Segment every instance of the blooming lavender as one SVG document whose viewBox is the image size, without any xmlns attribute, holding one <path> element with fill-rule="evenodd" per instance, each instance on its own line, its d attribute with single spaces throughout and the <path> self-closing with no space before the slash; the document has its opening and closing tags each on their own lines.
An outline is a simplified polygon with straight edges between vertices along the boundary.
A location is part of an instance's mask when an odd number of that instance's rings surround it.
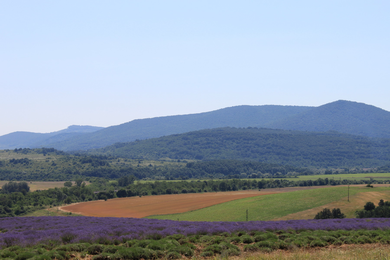
<svg viewBox="0 0 390 260">
<path fill-rule="evenodd" d="M 375 219 L 341 219 L 307 220 L 271 221 L 229 222 L 197 222 L 128 218 L 71 217 L 49 216 L 47 217 L 30 217 L 4 218 L 0 219 L 0 247 L 4 248 L 14 245 L 21 245 L 25 246 L 37 244 L 54 242 L 58 243 L 97 242 L 103 240 L 118 240 L 123 241 L 133 239 L 142 239 L 154 237 L 164 237 L 169 235 L 178 234 L 188 235 L 197 234 L 216 234 L 224 232 L 232 233 L 239 231 L 258 231 L 295 230 L 331 230 L 388 229 L 390 228 L 390 219 L 385 218 Z"/>
</svg>

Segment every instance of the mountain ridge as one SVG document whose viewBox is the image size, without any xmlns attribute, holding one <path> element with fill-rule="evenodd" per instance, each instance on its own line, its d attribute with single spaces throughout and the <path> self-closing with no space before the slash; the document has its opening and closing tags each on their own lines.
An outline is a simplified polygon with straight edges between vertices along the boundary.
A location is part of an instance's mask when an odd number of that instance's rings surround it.
<svg viewBox="0 0 390 260">
<path fill-rule="evenodd" d="M 212 111 L 194 114 L 167 116 L 134 120 L 118 125 L 108 127 L 85 133 L 71 132 L 62 132 L 52 136 L 35 135 L 36 141 L 26 142 L 30 137 L 20 136 L 17 148 L 29 148 L 48 147 L 66 151 L 80 151 L 105 147 L 117 143 L 129 142 L 205 129 L 224 127 L 254 127 L 291 130 L 324 132 L 331 131 L 377 138 L 390 138 L 390 112 L 371 105 L 345 100 L 339 100 L 316 107 L 268 105 L 254 106 L 244 105 L 224 108 Z M 4 149 L 4 136 L 0 136 L 0 149 Z"/>
</svg>

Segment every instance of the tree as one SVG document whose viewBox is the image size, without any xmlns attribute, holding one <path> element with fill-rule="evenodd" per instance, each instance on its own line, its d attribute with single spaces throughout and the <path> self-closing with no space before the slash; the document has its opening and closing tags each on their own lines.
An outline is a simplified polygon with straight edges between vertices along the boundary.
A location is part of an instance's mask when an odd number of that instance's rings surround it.
<svg viewBox="0 0 390 260">
<path fill-rule="evenodd" d="M 331 210 L 327 208 L 324 208 L 323 210 L 317 213 L 314 219 L 330 219 L 345 218 L 345 216 L 341 211 L 339 208 L 335 208 Z"/>
<path fill-rule="evenodd" d="M 127 197 L 127 191 L 124 189 L 120 189 L 116 194 L 118 198 L 125 197 Z"/>
<path fill-rule="evenodd" d="M 20 183 L 14 182 L 8 182 L 2 186 L 2 192 L 4 193 L 21 192 L 26 191 L 24 192 L 29 192 L 30 190 L 30 188 L 26 182 L 18 182 Z"/>
<path fill-rule="evenodd" d="M 334 219 L 338 218 L 343 219 L 341 218 L 345 218 L 345 216 L 342 212 L 341 214 L 341 210 L 339 208 L 335 208 L 332 210 L 332 214 Z"/>
<path fill-rule="evenodd" d="M 375 207 L 374 203 L 370 202 L 367 202 L 365 206 L 364 205 L 364 210 L 369 211 L 370 211 L 375 209 Z"/>
<path fill-rule="evenodd" d="M 70 181 L 68 181 L 64 183 L 64 187 L 71 187 L 72 186 L 72 182 Z"/>
<path fill-rule="evenodd" d="M 77 179 L 76 178 L 76 182 L 75 180 L 77 187 L 81 187 L 82 182 L 83 184 L 83 179 L 79 179 L 81 178 Z"/>
<path fill-rule="evenodd" d="M 323 210 L 317 213 L 314 219 L 329 219 L 333 218 L 333 216 L 330 210 L 331 209 L 325 208 Z"/>
</svg>

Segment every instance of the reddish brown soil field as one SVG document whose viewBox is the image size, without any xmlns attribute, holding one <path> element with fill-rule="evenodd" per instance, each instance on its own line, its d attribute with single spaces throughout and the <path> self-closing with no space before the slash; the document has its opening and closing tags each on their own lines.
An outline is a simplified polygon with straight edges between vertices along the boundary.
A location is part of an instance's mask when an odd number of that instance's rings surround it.
<svg viewBox="0 0 390 260">
<path fill-rule="evenodd" d="M 278 188 L 267 189 L 259 191 L 255 190 L 224 192 L 196 193 L 186 194 L 163 195 L 112 199 L 105 201 L 100 200 L 88 202 L 78 203 L 60 208 L 61 210 L 86 216 L 107 217 L 131 217 L 140 218 L 148 216 L 157 215 L 181 213 L 195 210 L 230 201 L 245 198 L 277 193 L 288 192 L 299 190 L 325 188 L 330 186 L 313 186 L 309 187 L 300 187 Z"/>
<path fill-rule="evenodd" d="M 140 197 L 120 198 L 112 199 L 105 201 L 100 200 L 75 204 L 63 207 L 60 209 L 86 216 L 107 217 L 131 217 L 140 218 L 152 215 L 170 214 L 186 212 L 238 199 L 276 193 L 281 191 L 270 189 L 265 191 L 258 191 L 254 190 L 227 192 L 199 193 L 183 194 L 148 196 Z"/>
</svg>

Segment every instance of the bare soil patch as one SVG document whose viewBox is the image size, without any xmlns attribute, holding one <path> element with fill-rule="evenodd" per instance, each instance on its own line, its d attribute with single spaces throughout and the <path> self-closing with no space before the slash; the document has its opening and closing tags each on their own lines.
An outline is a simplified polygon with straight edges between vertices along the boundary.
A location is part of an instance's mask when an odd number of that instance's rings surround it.
<svg viewBox="0 0 390 260">
<path fill-rule="evenodd" d="M 152 215 L 169 214 L 181 213 L 198 209 L 238 199 L 277 193 L 279 192 L 266 190 L 264 191 L 248 190 L 246 191 L 223 192 L 180 194 L 164 195 L 137 197 L 121 198 L 112 199 L 105 201 L 100 200 L 75 204 L 67 206 L 61 207 L 62 210 L 87 216 L 106 217 L 131 217 L 140 218 Z"/>
<path fill-rule="evenodd" d="M 105 201 L 101 200 L 88 202 L 78 203 L 59 208 L 66 212 L 70 212 L 86 216 L 105 217 L 131 217 L 140 218 L 153 215 L 157 215 L 181 213 L 195 210 L 234 200 L 245 198 L 265 195 L 286 192 L 290 192 L 300 190 L 320 188 L 325 188 L 330 186 L 298 187 L 281 188 L 265 189 L 260 191 L 254 190 L 223 192 L 198 193 L 184 194 L 162 195 L 138 197 L 118 198 Z"/>
</svg>

